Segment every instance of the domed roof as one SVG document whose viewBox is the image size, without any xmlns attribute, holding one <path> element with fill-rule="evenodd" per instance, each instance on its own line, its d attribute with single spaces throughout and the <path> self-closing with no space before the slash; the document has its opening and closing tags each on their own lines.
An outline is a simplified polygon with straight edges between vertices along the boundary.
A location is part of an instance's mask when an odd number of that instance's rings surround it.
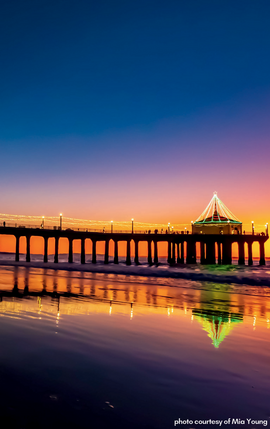
<svg viewBox="0 0 270 429">
<path fill-rule="evenodd" d="M 211 223 L 233 223 L 242 224 L 232 213 L 225 205 L 217 196 L 217 192 L 215 192 L 211 200 L 206 208 L 203 212 L 194 223 L 196 224 Z"/>
</svg>

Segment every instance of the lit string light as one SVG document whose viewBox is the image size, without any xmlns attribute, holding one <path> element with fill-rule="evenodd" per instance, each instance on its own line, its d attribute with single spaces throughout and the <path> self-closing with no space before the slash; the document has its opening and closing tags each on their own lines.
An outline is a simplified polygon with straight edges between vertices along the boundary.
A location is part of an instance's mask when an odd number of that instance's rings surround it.
<svg viewBox="0 0 270 429">
<path fill-rule="evenodd" d="M 0 213 L 0 223 L 2 225 L 4 221 L 6 226 L 25 226 L 43 228 L 41 227 L 52 228 L 59 225 L 59 216 L 46 216 L 46 227 L 44 224 L 44 216 L 38 216 L 6 214 Z M 65 228 L 97 230 L 103 231 L 104 227 L 107 232 L 111 231 L 111 220 L 95 220 L 74 218 L 65 216 Z M 156 229 L 160 231 L 168 229 L 168 223 L 153 223 L 136 221 L 134 225 L 134 231 L 147 231 L 150 229 L 154 231 Z M 113 223 L 115 231 L 130 231 L 130 221 L 114 221 Z M 174 223 L 174 231 L 180 231 L 189 228 L 189 222 L 185 223 Z M 265 224 L 257 224 L 258 227 L 265 229 Z M 250 223 L 247 223 L 242 225 L 248 227 Z M 203 216 L 204 212 L 200 217 Z"/>
</svg>

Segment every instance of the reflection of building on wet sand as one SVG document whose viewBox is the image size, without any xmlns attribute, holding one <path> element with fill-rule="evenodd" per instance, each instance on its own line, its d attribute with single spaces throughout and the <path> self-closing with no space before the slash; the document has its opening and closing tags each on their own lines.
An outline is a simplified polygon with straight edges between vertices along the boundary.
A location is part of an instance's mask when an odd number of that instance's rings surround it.
<svg viewBox="0 0 270 429">
<path fill-rule="evenodd" d="M 199 322 L 212 340 L 214 347 L 218 348 L 221 342 L 228 336 L 235 326 L 242 322 L 243 322 L 243 316 L 245 309 L 244 301 L 245 299 L 243 295 L 232 295 L 228 293 L 218 284 L 213 283 L 211 288 L 203 289 L 201 291 L 199 305 L 191 311 L 195 320 Z"/>
<path fill-rule="evenodd" d="M 218 348 L 220 344 L 225 338 L 231 332 L 235 326 L 243 321 L 243 316 L 238 314 L 212 311 L 194 310 L 193 309 L 192 313 L 194 317 L 202 326 L 205 331 L 208 332 L 208 336 L 212 339 L 212 343 L 214 347 Z"/>
<path fill-rule="evenodd" d="M 212 340 L 212 343 L 217 349 L 221 343 L 231 332 L 235 327 L 244 321 L 244 317 L 249 317 L 254 330 L 256 327 L 256 319 L 265 320 L 268 328 L 270 327 L 270 313 L 269 304 L 265 300 L 262 306 L 261 300 L 258 301 L 255 297 L 250 294 L 246 295 L 242 293 L 234 294 L 228 293 L 229 285 L 223 285 L 216 283 L 212 283 L 211 286 L 200 290 L 200 298 L 195 308 L 192 309 L 192 317 L 199 322 Z"/>
<path fill-rule="evenodd" d="M 63 273 L 47 270 L 18 268 L 1 272 L 0 305 L 0 316 L 15 317 L 27 316 L 37 318 L 45 317 L 59 320 L 60 315 L 84 315 L 94 313 L 104 313 L 110 315 L 121 313 L 132 319 L 142 313 L 146 315 L 157 314 L 175 318 L 175 323 L 181 323 L 180 316 L 191 320 L 197 320 L 208 333 L 216 348 L 221 343 L 236 325 L 247 317 L 247 321 L 255 329 L 258 323 L 263 324 L 270 328 L 270 301 L 267 297 L 263 300 L 255 295 L 239 293 L 234 289 L 232 294 L 230 285 L 214 283 L 203 283 L 183 281 L 177 287 L 172 284 L 159 284 L 145 278 L 136 278 L 121 276 L 90 275 L 86 273 Z"/>
</svg>

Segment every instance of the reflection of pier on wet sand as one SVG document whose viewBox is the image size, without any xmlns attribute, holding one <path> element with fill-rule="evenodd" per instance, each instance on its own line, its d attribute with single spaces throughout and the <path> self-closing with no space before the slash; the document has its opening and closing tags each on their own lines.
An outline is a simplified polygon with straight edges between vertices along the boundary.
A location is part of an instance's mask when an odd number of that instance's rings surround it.
<svg viewBox="0 0 270 429">
<path fill-rule="evenodd" d="M 240 287 L 224 285 L 217 283 L 205 283 L 182 281 L 178 284 L 165 285 L 161 284 L 161 279 L 155 283 L 150 279 L 149 284 L 145 283 L 143 278 L 127 280 L 124 276 L 109 276 L 72 273 L 72 276 L 67 276 L 62 272 L 56 273 L 50 270 L 29 270 L 24 268 L 6 269 L 1 268 L 2 286 L 0 290 L 0 316 L 17 317 L 28 314 L 37 319 L 43 317 L 56 318 L 57 324 L 61 315 L 87 315 L 98 312 L 111 315 L 121 313 L 132 319 L 141 313 L 146 315 L 157 314 L 173 318 L 181 322 L 177 317 L 186 317 L 193 321 L 199 322 L 210 338 L 214 346 L 218 347 L 232 329 L 242 323 L 245 316 L 253 326 L 260 321 L 270 327 L 270 300 L 252 296 L 256 288 L 251 288 L 247 295 L 243 294 Z M 12 288 L 5 288 L 5 285 L 13 285 Z"/>
</svg>

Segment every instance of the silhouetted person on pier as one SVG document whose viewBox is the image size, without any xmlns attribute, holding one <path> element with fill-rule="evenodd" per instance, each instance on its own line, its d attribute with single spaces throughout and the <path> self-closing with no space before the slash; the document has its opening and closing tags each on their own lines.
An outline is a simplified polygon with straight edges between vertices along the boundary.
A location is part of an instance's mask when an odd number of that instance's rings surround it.
<svg viewBox="0 0 270 429">
<path fill-rule="evenodd" d="M 4 220 L 3 224 L 4 228 L 6 224 Z"/>
<path fill-rule="evenodd" d="M 245 229 L 243 232 L 244 236 L 245 234 Z"/>
</svg>

